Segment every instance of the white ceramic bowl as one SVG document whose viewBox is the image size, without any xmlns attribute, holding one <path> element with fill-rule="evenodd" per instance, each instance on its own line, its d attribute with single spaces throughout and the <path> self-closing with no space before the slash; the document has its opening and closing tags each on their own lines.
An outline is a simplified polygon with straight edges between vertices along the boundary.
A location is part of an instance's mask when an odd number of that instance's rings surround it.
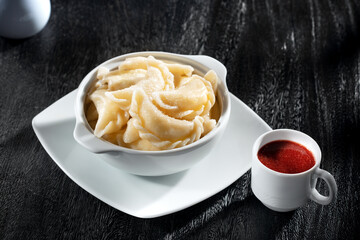
<svg viewBox="0 0 360 240">
<path fill-rule="evenodd" d="M 75 104 L 76 123 L 74 131 L 74 137 L 77 142 L 90 151 L 99 154 L 105 161 L 114 166 L 127 172 L 138 175 L 149 176 L 155 176 L 166 175 L 182 171 L 188 169 L 201 160 L 215 148 L 217 143 L 222 136 L 228 123 L 231 108 L 230 97 L 226 84 L 226 68 L 219 61 L 207 56 L 182 55 L 163 52 L 137 52 L 119 56 L 111 59 L 101 64 L 86 75 L 79 86 Z M 87 93 L 91 85 L 96 78 L 96 74 L 98 67 L 103 66 L 112 69 L 116 67 L 127 58 L 139 56 L 147 56 L 151 55 L 158 59 L 190 65 L 196 70 L 204 74 L 211 69 L 216 72 L 220 80 L 218 87 L 217 99 L 220 103 L 222 113 L 215 128 L 202 138 L 195 142 L 179 148 L 169 150 L 155 151 L 144 151 L 131 149 L 115 145 L 102 139 L 96 137 L 88 123 L 84 111 L 84 101 Z"/>
</svg>

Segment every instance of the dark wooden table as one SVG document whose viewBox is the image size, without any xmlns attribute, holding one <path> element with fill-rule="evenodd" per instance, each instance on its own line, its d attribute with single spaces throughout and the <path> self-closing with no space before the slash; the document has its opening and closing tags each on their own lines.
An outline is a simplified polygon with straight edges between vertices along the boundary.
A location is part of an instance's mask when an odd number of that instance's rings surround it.
<svg viewBox="0 0 360 240">
<path fill-rule="evenodd" d="M 52 5 L 52 15 L 45 29 L 34 37 L 22 40 L 0 39 L 0 238 L 5 239 L 355 239 L 360 236 L 360 140 L 360 2 L 356 0 L 272 1 L 66 1 L 53 0 Z M 36 137 L 31 126 L 32 118 L 55 101 L 76 88 L 84 76 L 97 65 L 110 58 L 130 52 L 155 50 L 187 54 L 203 54 L 211 56 L 222 62 L 228 69 L 228 86 L 231 92 L 248 105 L 273 128 L 290 128 L 300 130 L 312 136 L 319 144 L 323 152 L 322 167 L 334 175 L 339 188 L 337 201 L 327 206 L 322 206 L 310 201 L 304 206 L 295 211 L 287 213 L 277 213 L 266 208 L 254 196 L 250 187 L 250 171 L 221 192 L 198 204 L 182 211 L 154 219 L 141 219 L 126 214 L 111 207 L 86 192 L 65 175 L 47 154 Z M 318 188 L 320 192 L 327 194 L 326 185 L 320 181 Z"/>
</svg>

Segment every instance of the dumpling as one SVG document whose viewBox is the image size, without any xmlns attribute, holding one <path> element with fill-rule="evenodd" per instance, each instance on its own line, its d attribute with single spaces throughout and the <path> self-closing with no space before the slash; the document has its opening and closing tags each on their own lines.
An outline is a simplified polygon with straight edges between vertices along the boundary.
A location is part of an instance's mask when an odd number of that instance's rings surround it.
<svg viewBox="0 0 360 240">
<path fill-rule="evenodd" d="M 146 78 L 143 79 L 133 84 L 127 88 L 122 89 L 120 90 L 107 92 L 106 95 L 114 101 L 119 103 L 119 106 L 124 110 L 129 110 L 133 92 L 137 89 L 142 89 L 148 94 L 150 94 L 155 91 L 164 90 L 165 84 L 164 80 L 163 80 L 161 72 L 157 69 L 153 67 L 149 67 L 146 74 Z"/>
<path fill-rule="evenodd" d="M 137 70 L 132 70 L 124 72 L 121 74 L 113 75 L 115 74 L 109 74 L 105 76 L 104 77 L 101 82 L 102 84 L 106 84 L 108 85 L 107 89 L 111 91 L 113 91 L 127 88 L 145 79 L 146 79 L 146 77 L 147 71 L 142 69 L 135 69 Z"/>
<path fill-rule="evenodd" d="M 121 71 L 135 69 L 149 69 L 149 66 L 157 68 L 161 73 L 166 86 L 166 89 L 173 89 L 174 87 L 174 76 L 169 70 L 169 69 L 164 62 L 158 60 L 151 56 L 150 56 L 146 58 L 144 57 L 135 57 L 126 59 L 119 67 L 118 69 Z"/>
<path fill-rule="evenodd" d="M 170 116 L 181 119 L 190 120 L 194 119 L 197 116 L 203 116 L 208 114 L 211 108 L 215 102 L 215 96 L 214 92 L 210 83 L 199 76 L 194 75 L 191 77 L 186 77 L 182 78 L 177 88 L 173 90 L 168 91 L 154 92 L 152 96 L 157 106 L 164 112 Z"/>
<path fill-rule="evenodd" d="M 118 104 L 110 99 L 106 94 L 106 90 L 101 89 L 93 92 L 88 98 L 93 102 L 97 112 L 98 116 L 97 122 L 95 126 L 94 133 L 96 137 L 101 137 L 105 134 L 109 134 L 114 133 L 120 130 L 127 122 L 129 118 L 129 114 L 121 109 Z"/>
<path fill-rule="evenodd" d="M 134 126 L 138 131 L 140 138 L 150 141 L 154 146 L 165 149 L 179 147 L 193 142 L 199 139 L 204 130 L 203 125 L 204 119 L 200 116 L 195 117 L 193 121 L 181 120 L 166 115 L 159 110 L 149 99 L 149 98 L 142 89 L 137 89 L 133 94 L 131 107 L 129 112 L 134 122 L 133 121 Z"/>
</svg>

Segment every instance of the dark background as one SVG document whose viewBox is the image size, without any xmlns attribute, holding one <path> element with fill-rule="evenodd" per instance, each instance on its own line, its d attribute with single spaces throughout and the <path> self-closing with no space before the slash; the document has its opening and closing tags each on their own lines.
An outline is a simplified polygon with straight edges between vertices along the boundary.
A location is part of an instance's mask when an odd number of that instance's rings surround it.
<svg viewBox="0 0 360 240">
<path fill-rule="evenodd" d="M 273 239 L 355 239 L 360 234 L 359 205 L 360 183 L 360 124 L 360 4 L 358 0 L 267 1 L 68 1 L 52 0 L 52 16 L 45 29 L 34 37 L 23 40 L 0 39 L 0 238 L 5 239 Z M 339 188 L 337 201 L 327 206 L 322 206 L 310 201 L 303 207 L 288 213 L 279 213 L 269 210 L 260 203 L 250 190 L 250 171 L 223 191 L 196 205 L 180 212 L 153 219 L 140 219 L 121 212 L 105 204 L 82 189 L 66 176 L 47 154 L 37 139 L 31 127 L 32 118 L 52 103 L 76 88 L 84 76 L 97 65 L 110 58 L 130 52 L 152 50 L 188 54 L 203 54 L 211 56 L 222 62 L 228 69 L 228 86 L 231 92 L 248 105 L 273 128 L 290 128 L 300 130 L 312 136 L 319 144 L 323 152 L 322 167 L 334 175 Z M 327 194 L 325 184 L 321 182 L 318 187 L 320 192 Z"/>
</svg>

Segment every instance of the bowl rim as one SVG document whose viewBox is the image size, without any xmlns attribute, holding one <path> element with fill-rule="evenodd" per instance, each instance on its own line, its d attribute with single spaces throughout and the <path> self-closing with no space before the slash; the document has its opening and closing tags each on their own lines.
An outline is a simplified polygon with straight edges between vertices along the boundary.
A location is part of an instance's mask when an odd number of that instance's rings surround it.
<svg viewBox="0 0 360 240">
<path fill-rule="evenodd" d="M 225 66 L 217 60 L 207 55 L 186 55 L 166 52 L 152 51 L 145 51 L 141 52 L 133 52 L 117 56 L 107 60 L 93 68 L 80 82 L 75 102 L 75 107 L 76 125 L 83 124 L 88 134 L 95 138 L 94 141 L 101 141 L 107 145 L 110 149 L 103 152 L 123 152 L 131 154 L 144 155 L 160 155 L 173 154 L 184 151 L 191 151 L 205 144 L 214 138 L 227 124 L 230 117 L 231 108 L 230 93 L 227 87 L 226 80 L 227 71 Z M 210 60 L 219 65 L 224 71 L 222 77 L 214 70 L 217 74 L 220 80 L 221 80 L 218 89 L 222 89 L 220 96 L 222 99 L 222 111 L 214 129 L 201 138 L 196 141 L 181 147 L 164 150 L 157 150 L 153 151 L 149 150 L 141 150 L 133 149 L 117 145 L 95 136 L 86 118 L 84 108 L 84 101 L 90 86 L 94 80 L 95 74 L 99 67 L 111 64 L 116 62 L 119 63 L 130 57 L 143 56 L 147 57 L 151 55 L 158 59 L 162 60 L 162 57 L 181 59 L 185 62 L 192 62 L 205 68 L 209 70 L 212 69 L 204 63 L 205 59 Z M 77 142 L 84 146 L 84 144 L 81 140 L 74 138 Z M 86 147 L 90 152 L 93 149 Z M 202 62 L 198 59 L 204 58 Z M 187 63 L 195 68 L 191 63 Z"/>
</svg>

